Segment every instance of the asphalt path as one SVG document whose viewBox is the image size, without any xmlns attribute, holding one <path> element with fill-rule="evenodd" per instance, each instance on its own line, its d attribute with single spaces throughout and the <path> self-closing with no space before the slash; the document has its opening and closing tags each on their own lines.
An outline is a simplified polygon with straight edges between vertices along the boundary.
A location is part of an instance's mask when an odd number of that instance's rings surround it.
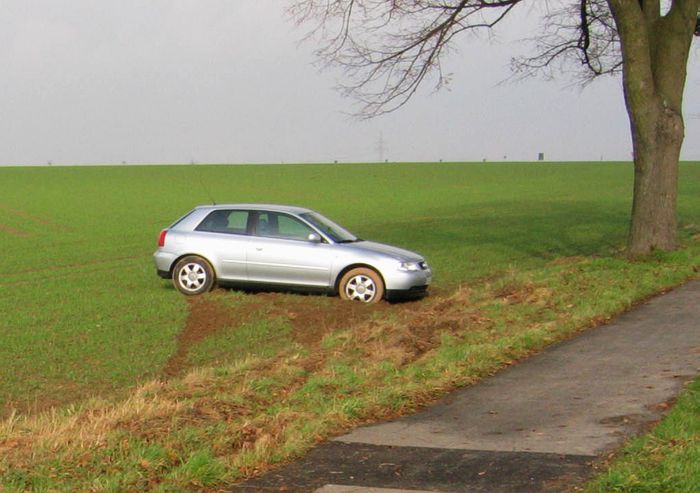
<svg viewBox="0 0 700 493">
<path fill-rule="evenodd" d="M 567 491 L 593 474 L 592 463 L 662 418 L 685 383 L 695 377 L 700 369 L 700 280 L 695 280 L 664 295 L 652 299 L 603 326 L 589 330 L 575 338 L 556 345 L 473 386 L 456 391 L 437 404 L 417 414 L 384 423 L 363 427 L 313 449 L 305 458 L 238 486 L 232 491 L 272 491 L 332 493 L 511 492 Z"/>
</svg>

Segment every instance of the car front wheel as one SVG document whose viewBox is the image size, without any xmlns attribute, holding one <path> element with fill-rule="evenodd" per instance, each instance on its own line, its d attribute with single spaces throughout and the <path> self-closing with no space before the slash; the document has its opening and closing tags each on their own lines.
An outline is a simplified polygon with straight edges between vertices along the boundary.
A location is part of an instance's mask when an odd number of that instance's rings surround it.
<svg viewBox="0 0 700 493">
<path fill-rule="evenodd" d="M 380 301 L 384 294 L 384 283 L 379 274 L 374 270 L 367 268 L 356 268 L 347 272 L 341 279 L 339 286 L 340 295 L 342 299 L 367 303 L 374 303 Z"/>
<path fill-rule="evenodd" d="M 205 259 L 195 256 L 186 256 L 178 262 L 173 270 L 172 279 L 175 287 L 182 293 L 186 295 L 197 295 L 209 291 L 213 287 L 215 279 L 213 268 Z"/>
</svg>

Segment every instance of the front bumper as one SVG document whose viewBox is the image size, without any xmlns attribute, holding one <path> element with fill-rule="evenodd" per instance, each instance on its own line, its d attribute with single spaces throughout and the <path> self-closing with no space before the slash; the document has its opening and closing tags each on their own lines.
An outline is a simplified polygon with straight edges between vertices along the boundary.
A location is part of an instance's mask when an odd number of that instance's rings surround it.
<svg viewBox="0 0 700 493">
<path fill-rule="evenodd" d="M 416 271 L 402 271 L 398 269 L 383 273 L 385 284 L 386 292 L 420 290 L 425 291 L 432 281 L 432 270 L 428 267 L 427 269 Z"/>
<path fill-rule="evenodd" d="M 387 290 L 385 296 L 388 301 L 401 300 L 409 300 L 423 298 L 427 293 L 428 285 L 424 285 L 422 286 L 415 286 L 407 290 Z"/>
</svg>

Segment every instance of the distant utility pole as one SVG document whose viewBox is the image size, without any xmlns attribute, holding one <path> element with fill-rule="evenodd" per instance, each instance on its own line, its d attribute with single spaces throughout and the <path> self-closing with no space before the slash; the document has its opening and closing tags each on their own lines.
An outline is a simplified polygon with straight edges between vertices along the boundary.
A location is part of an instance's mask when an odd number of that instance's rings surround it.
<svg viewBox="0 0 700 493">
<path fill-rule="evenodd" d="M 383 138 L 383 134 L 384 133 L 380 132 L 379 137 L 376 148 L 377 151 L 379 156 L 379 163 L 384 162 L 384 156 L 386 148 L 385 142 Z"/>
</svg>

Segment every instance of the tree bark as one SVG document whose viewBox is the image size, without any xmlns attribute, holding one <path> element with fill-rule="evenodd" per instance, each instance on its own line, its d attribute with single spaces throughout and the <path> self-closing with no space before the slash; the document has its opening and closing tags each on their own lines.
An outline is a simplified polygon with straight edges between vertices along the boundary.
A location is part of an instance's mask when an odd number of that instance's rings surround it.
<svg viewBox="0 0 700 493">
<path fill-rule="evenodd" d="M 661 16 L 659 0 L 608 0 L 619 32 L 623 55 L 623 84 L 627 109 L 630 121 L 634 155 L 634 194 L 628 246 L 628 253 L 632 256 L 646 255 L 655 249 L 672 250 L 677 247 L 677 208 L 678 164 L 684 136 L 684 123 L 682 113 L 682 104 L 688 57 L 700 0 L 675 0 L 668 14 Z"/>
<path fill-rule="evenodd" d="M 641 117 L 636 117 L 637 125 L 632 130 L 634 149 L 634 193 L 628 245 L 628 253 L 632 256 L 646 255 L 655 249 L 672 250 L 677 247 L 677 197 L 679 156 L 684 134 L 684 125 L 681 115 L 656 103 L 650 103 L 653 108 Z"/>
</svg>

